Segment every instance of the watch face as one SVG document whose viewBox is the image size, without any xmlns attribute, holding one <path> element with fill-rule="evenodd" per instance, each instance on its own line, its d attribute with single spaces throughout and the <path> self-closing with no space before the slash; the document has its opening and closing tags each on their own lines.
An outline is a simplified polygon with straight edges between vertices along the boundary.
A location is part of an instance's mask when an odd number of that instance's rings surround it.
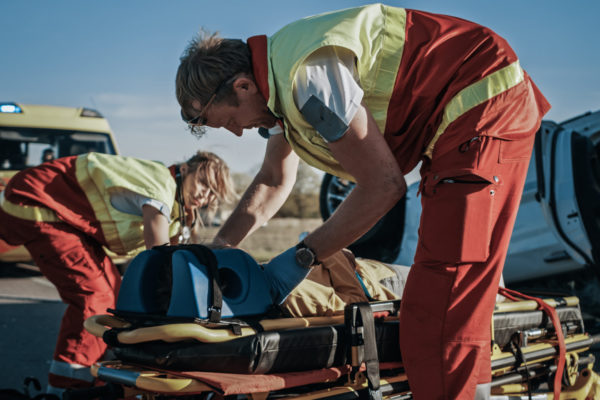
<svg viewBox="0 0 600 400">
<path fill-rule="evenodd" d="M 311 267 L 313 264 L 315 260 L 315 254 L 309 249 L 304 247 L 302 248 L 297 249 L 296 254 L 296 260 L 300 266 L 307 268 Z"/>
</svg>

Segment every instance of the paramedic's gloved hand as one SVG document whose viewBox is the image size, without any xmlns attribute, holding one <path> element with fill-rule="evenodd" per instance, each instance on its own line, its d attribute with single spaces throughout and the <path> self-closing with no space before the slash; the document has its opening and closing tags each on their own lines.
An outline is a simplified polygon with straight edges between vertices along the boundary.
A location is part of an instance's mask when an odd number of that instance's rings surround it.
<svg viewBox="0 0 600 400">
<path fill-rule="evenodd" d="M 296 255 L 297 247 L 294 246 L 274 258 L 269 262 L 263 266 L 268 280 L 271 285 L 271 295 L 275 304 L 281 304 L 293 290 L 308 274 L 312 268 L 304 267 L 298 264 L 296 260 Z"/>
</svg>

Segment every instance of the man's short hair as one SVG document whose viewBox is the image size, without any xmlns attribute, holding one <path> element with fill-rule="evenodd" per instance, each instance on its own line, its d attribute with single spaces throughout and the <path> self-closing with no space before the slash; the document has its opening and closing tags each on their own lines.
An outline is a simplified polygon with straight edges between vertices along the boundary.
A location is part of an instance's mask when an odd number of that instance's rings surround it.
<svg viewBox="0 0 600 400">
<path fill-rule="evenodd" d="M 240 73 L 252 74 L 250 51 L 246 43 L 238 39 L 224 39 L 219 37 L 217 33 L 210 34 L 202 30 L 189 44 L 180 59 L 180 63 L 176 77 L 176 95 L 183 112 L 191 118 L 197 112 L 192 109 L 192 101 L 198 100 L 202 105 L 206 104 L 219 85 Z M 215 99 L 216 103 L 232 95 L 232 85 L 221 88 Z"/>
</svg>

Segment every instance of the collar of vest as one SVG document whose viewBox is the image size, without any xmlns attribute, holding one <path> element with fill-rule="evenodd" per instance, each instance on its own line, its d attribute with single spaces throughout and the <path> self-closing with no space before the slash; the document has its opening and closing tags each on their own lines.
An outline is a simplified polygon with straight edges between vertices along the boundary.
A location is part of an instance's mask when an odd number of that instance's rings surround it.
<svg viewBox="0 0 600 400">
<path fill-rule="evenodd" d="M 268 102 L 270 93 L 268 79 L 268 43 L 266 35 L 257 35 L 249 38 L 247 42 L 250 50 L 254 77 L 260 91 L 265 100 Z"/>
<path fill-rule="evenodd" d="M 266 35 L 251 36 L 247 41 L 248 46 L 250 50 L 254 78 L 260 92 L 269 106 L 270 97 L 272 94 L 270 91 L 269 80 L 268 39 Z M 284 127 L 282 121 L 278 118 L 278 123 L 283 130 Z M 268 108 L 273 112 L 272 106 Z"/>
<path fill-rule="evenodd" d="M 176 177 L 176 172 L 177 166 L 178 165 L 174 164 L 170 166 L 169 165 L 168 169 L 170 173 L 174 180 Z"/>
</svg>

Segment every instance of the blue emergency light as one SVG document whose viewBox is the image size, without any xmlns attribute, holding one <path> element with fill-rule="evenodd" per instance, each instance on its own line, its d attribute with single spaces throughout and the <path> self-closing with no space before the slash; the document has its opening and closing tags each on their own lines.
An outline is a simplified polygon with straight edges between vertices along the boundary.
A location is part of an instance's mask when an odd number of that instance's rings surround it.
<svg viewBox="0 0 600 400">
<path fill-rule="evenodd" d="M 22 109 L 17 105 L 13 103 L 0 103 L 0 113 L 22 113 Z"/>
</svg>

